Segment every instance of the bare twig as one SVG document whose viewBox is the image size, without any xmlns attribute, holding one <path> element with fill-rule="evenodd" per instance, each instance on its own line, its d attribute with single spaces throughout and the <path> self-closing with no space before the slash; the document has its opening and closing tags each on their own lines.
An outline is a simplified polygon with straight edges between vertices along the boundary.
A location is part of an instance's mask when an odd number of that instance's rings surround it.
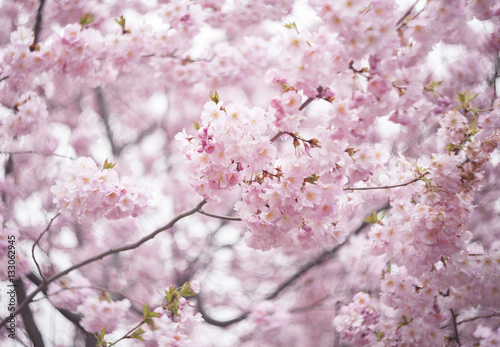
<svg viewBox="0 0 500 347">
<path fill-rule="evenodd" d="M 347 242 L 352 236 L 359 235 L 364 228 L 370 224 L 363 222 L 355 231 L 348 235 L 344 243 L 338 245 L 329 250 L 324 251 L 317 257 L 303 266 L 292 276 L 275 289 L 273 292 L 266 296 L 264 300 L 271 300 L 277 297 L 283 291 L 294 283 L 312 269 L 320 265 L 324 264 L 329 260 L 335 256 L 338 252 Z M 237 323 L 247 318 L 251 311 L 246 311 L 239 316 L 233 319 L 225 321 L 220 321 L 211 317 L 204 309 L 200 295 L 198 298 L 197 307 L 204 319 L 207 323 L 215 326 L 224 327 Z M 377 212 L 388 209 L 390 205 L 388 203 Z"/>
<path fill-rule="evenodd" d="M 271 143 L 275 142 L 278 138 L 282 136 L 284 133 L 283 131 L 279 131 L 278 133 L 273 136 L 270 140 Z"/>
<path fill-rule="evenodd" d="M 346 187 L 342 189 L 346 191 L 348 190 L 353 191 L 371 190 L 380 189 L 387 189 L 401 187 L 406 186 L 412 183 L 416 182 L 420 180 L 426 175 L 429 173 L 425 171 L 425 173 L 414 179 L 408 182 L 396 185 L 385 186 L 373 187 L 358 187 L 360 188 Z"/>
<path fill-rule="evenodd" d="M 405 13 L 398 21 L 396 24 L 396 26 L 398 26 L 405 20 L 407 16 L 409 16 L 417 4 L 420 0 L 416 0 L 409 8 Z"/>
<path fill-rule="evenodd" d="M 43 281 L 45 281 L 45 277 L 44 277 L 38 262 L 37 261 L 35 255 L 35 247 L 36 247 L 43 236 L 50 228 L 53 222 L 60 214 L 61 213 L 58 213 L 51 219 L 46 228 L 39 236 L 36 240 L 32 247 L 32 257 L 36 265 L 38 271 Z"/>
<path fill-rule="evenodd" d="M 146 242 L 154 238 L 158 234 L 173 227 L 178 221 L 199 211 L 207 201 L 203 200 L 194 208 L 186 212 L 180 214 L 175 217 L 168 223 L 145 236 L 136 242 L 106 251 L 74 265 L 59 273 L 54 275 L 41 284 L 29 295 L 23 301 L 13 313 L 16 314 L 29 304 L 36 295 L 46 289 L 50 283 L 60 278 L 77 269 L 101 259 L 110 255 L 134 249 L 140 246 Z M 8 317 L 5 317 L 0 323 L 0 327 L 4 326 L 7 321 Z"/>
<path fill-rule="evenodd" d="M 210 213 L 203 210 L 199 210 L 198 213 L 211 217 L 223 220 L 232 221 L 242 221 L 242 219 L 238 217 L 222 216 Z"/>
<path fill-rule="evenodd" d="M 68 156 L 58 154 L 54 153 L 45 153 L 34 151 L 0 151 L 0 154 L 18 155 L 25 154 L 32 154 L 46 156 L 52 156 L 59 157 L 67 159 L 75 160 L 75 158 Z"/>
</svg>

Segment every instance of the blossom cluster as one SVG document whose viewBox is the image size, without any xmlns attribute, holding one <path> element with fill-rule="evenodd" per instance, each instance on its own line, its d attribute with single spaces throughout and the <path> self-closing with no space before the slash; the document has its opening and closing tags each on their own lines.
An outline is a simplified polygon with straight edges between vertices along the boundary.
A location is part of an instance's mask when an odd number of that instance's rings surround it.
<svg viewBox="0 0 500 347">
<path fill-rule="evenodd" d="M 3 107 L 0 109 L 1 115 L 0 123 L 5 127 L 5 131 L 11 136 L 14 137 L 28 134 L 37 129 L 41 122 L 42 122 L 46 119 L 48 114 L 46 106 L 42 99 L 36 93 L 25 93 L 19 97 L 17 102 L 12 110 Z"/>
<path fill-rule="evenodd" d="M 76 309 L 84 315 L 80 323 L 83 328 L 89 332 L 94 333 L 100 333 L 105 327 L 107 333 L 110 333 L 118 327 L 121 319 L 125 317 L 127 312 L 131 305 L 130 301 L 126 299 L 119 301 L 99 300 L 99 298 L 93 297 L 89 297 Z"/>
<path fill-rule="evenodd" d="M 182 144 L 187 160 L 187 170 L 190 174 L 190 183 L 199 194 L 208 200 L 217 201 L 218 191 L 235 186 L 251 178 L 254 173 L 265 169 L 274 158 L 276 150 L 270 143 L 268 136 L 264 135 L 265 129 L 264 110 L 256 107 L 251 109 L 231 104 L 223 106 L 222 102 L 211 101 L 206 103 L 202 115 L 202 124 L 198 126 L 196 138 L 189 136 L 184 133 L 179 133 L 176 137 Z"/>
<path fill-rule="evenodd" d="M 188 281 L 181 288 L 177 289 L 171 287 L 169 292 L 166 291 L 167 296 L 164 300 L 165 305 L 158 307 L 154 310 L 153 316 L 149 322 L 142 338 L 146 341 L 157 341 L 158 345 L 163 346 L 188 346 L 195 345 L 200 341 L 195 342 L 189 337 L 193 329 L 201 323 L 203 319 L 200 313 L 195 313 L 194 304 L 186 299 L 185 296 L 191 296 L 199 294 L 200 290 L 200 285 L 198 281 Z M 167 300 L 169 293 L 173 295 Z"/>
<path fill-rule="evenodd" d="M 373 340 L 373 328 L 378 323 L 380 315 L 372 305 L 370 297 L 368 294 L 361 292 L 355 295 L 351 304 L 342 307 L 334 319 L 333 323 L 336 329 L 340 334 L 342 338 L 352 341 L 354 340 L 358 345 L 362 345 Z"/>
<path fill-rule="evenodd" d="M 97 220 L 103 217 L 110 219 L 117 219 L 129 216 L 137 217 L 146 208 L 148 199 L 146 195 L 136 186 L 120 182 L 118 175 L 112 168 L 104 168 L 100 171 L 93 159 L 86 157 L 80 157 L 70 166 L 64 169 L 55 183 L 51 188 L 51 192 L 55 195 L 54 201 L 59 211 L 65 215 L 74 217 L 80 222 Z"/>
<path fill-rule="evenodd" d="M 288 312 L 271 301 L 264 301 L 255 305 L 249 315 L 249 319 L 256 324 L 257 330 L 261 333 L 266 333 L 279 334 L 288 324 L 290 319 L 290 315 Z"/>
</svg>

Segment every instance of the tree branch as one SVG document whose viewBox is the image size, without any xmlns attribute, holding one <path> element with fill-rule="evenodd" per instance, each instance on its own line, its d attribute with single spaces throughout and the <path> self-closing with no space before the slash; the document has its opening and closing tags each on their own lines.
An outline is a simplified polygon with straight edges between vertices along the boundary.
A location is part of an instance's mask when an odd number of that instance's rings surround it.
<svg viewBox="0 0 500 347">
<path fill-rule="evenodd" d="M 398 21 L 396 24 L 396 26 L 398 26 L 404 21 L 406 17 L 410 15 L 414 8 L 420 0 L 416 0 L 409 8 L 404 14 Z"/>
<path fill-rule="evenodd" d="M 385 186 L 375 187 L 360 187 L 358 188 L 346 187 L 342 189 L 344 190 L 358 191 L 365 190 L 386 189 L 401 187 L 406 186 L 410 184 L 418 181 L 422 179 L 424 176 L 428 174 L 428 172 L 425 172 L 425 173 L 414 179 L 408 182 L 396 185 Z"/>
<path fill-rule="evenodd" d="M 313 268 L 325 263 L 336 255 L 337 253 L 346 243 L 352 236 L 359 235 L 364 228 L 369 225 L 369 223 L 363 222 L 354 232 L 348 235 L 344 243 L 338 245 L 329 250 L 322 252 L 318 257 L 307 263 L 298 271 L 284 282 L 265 298 L 265 300 L 271 300 L 275 298 L 283 291 L 294 283 Z M 225 321 L 220 321 L 213 318 L 205 311 L 201 301 L 201 296 L 198 296 L 197 308 L 207 323 L 215 326 L 224 327 L 237 323 L 247 318 L 251 311 L 246 311 L 239 316 L 233 319 Z M 388 203 L 377 212 L 388 209 L 390 205 Z"/>
<path fill-rule="evenodd" d="M 46 228 L 39 236 L 35 242 L 32 247 L 32 257 L 34 261 L 38 271 L 43 281 L 45 281 L 45 277 L 44 277 L 40 267 L 36 259 L 35 254 L 35 247 L 36 247 L 43 236 L 50 228 L 53 222 L 60 214 L 61 213 L 58 213 L 52 218 Z"/>
<path fill-rule="evenodd" d="M 35 347 L 44 347 L 43 339 L 39 330 L 34 320 L 33 315 L 28 305 L 21 310 L 19 312 L 23 320 L 26 331 L 30 339 Z M 14 285 L 18 303 L 19 304 L 26 299 L 26 293 L 23 281 L 19 278 L 20 279 L 15 280 L 13 285 Z"/>
<path fill-rule="evenodd" d="M 199 210 L 198 213 L 211 217 L 223 220 L 230 221 L 242 221 L 242 219 L 238 217 L 222 216 L 210 213 L 203 210 Z"/>
<path fill-rule="evenodd" d="M 65 309 L 59 308 L 55 306 L 53 307 L 58 310 L 62 315 L 76 326 L 80 330 L 84 333 L 86 341 L 86 346 L 95 346 L 97 341 L 95 337 L 92 333 L 87 332 L 80 324 L 81 316 Z M 42 280 L 37 277 L 34 273 L 29 273 L 26 277 L 31 280 L 34 284 L 38 286 L 42 284 Z M 47 296 L 47 288 L 45 288 L 41 291 Z"/>
<path fill-rule="evenodd" d="M 98 88 L 93 89 L 97 99 L 99 109 L 99 113 L 104 123 L 106 132 L 111 146 L 112 153 L 116 158 L 120 153 L 120 148 L 116 145 L 113 132 L 110 125 L 109 118 L 109 112 L 106 101 L 104 97 L 103 91 L 101 87 L 96 87 Z"/>
<path fill-rule="evenodd" d="M 33 151 L 0 151 L 0 154 L 18 155 L 21 154 L 33 154 L 45 156 L 52 156 L 59 157 L 67 159 L 75 160 L 75 158 L 58 154 L 54 153 L 44 153 Z"/>
<path fill-rule="evenodd" d="M 459 337 L 457 324 L 456 317 L 459 315 L 454 313 L 453 309 L 450 309 L 454 330 L 455 336 L 449 339 L 454 340 L 457 342 L 458 346 L 462 346 L 461 345 Z"/>
<path fill-rule="evenodd" d="M 38 10 L 37 9 L 36 21 L 34 27 L 34 40 L 31 46 L 29 47 L 31 52 L 35 50 L 38 43 L 40 33 L 42 25 L 42 14 L 43 8 L 45 4 L 45 0 L 40 0 L 40 4 Z"/>
<path fill-rule="evenodd" d="M 180 214 L 175 217 L 168 223 L 145 236 L 136 242 L 106 251 L 102 253 L 78 263 L 59 273 L 54 275 L 41 284 L 29 295 L 25 298 L 13 314 L 16 314 L 26 307 L 36 295 L 46 289 L 50 283 L 66 275 L 74 270 L 113 254 L 116 254 L 125 251 L 134 249 L 140 246 L 146 242 L 154 238 L 158 234 L 163 231 L 172 228 L 178 221 L 199 211 L 207 201 L 203 200 L 194 208 L 186 212 Z M 5 317 L 0 323 L 0 327 L 4 326 L 7 321 L 8 317 Z"/>
</svg>

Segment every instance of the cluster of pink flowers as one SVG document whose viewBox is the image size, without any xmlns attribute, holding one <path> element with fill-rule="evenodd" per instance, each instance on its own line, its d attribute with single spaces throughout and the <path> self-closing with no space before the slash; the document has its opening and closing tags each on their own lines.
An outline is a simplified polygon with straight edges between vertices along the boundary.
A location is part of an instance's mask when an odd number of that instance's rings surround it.
<svg viewBox="0 0 500 347">
<path fill-rule="evenodd" d="M 48 290 L 48 295 L 52 304 L 58 307 L 72 311 L 76 310 L 78 306 L 82 305 L 86 299 L 92 296 L 94 290 L 90 288 L 91 284 L 88 279 L 82 276 L 78 272 L 73 272 L 59 281 L 50 284 Z"/>
<path fill-rule="evenodd" d="M 38 95 L 34 93 L 26 93 L 21 95 L 14 107 L 13 110 L 3 109 L 0 112 L 5 113 L 2 117 L 1 121 L 5 128 L 5 131 L 12 137 L 28 134 L 37 129 L 40 124 L 45 120 L 48 114 L 46 105 Z"/>
<path fill-rule="evenodd" d="M 170 310 L 159 307 L 153 311 L 160 316 L 152 318 L 152 323 L 146 327 L 143 337 L 145 341 L 156 341 L 159 346 L 167 346 L 176 347 L 197 345 L 200 341 L 193 341 L 190 336 L 192 332 L 199 324 L 204 321 L 200 313 L 195 313 L 195 306 L 192 302 L 188 301 L 183 297 L 181 297 L 179 306 L 177 310 L 177 315 L 173 315 Z M 190 289 L 195 293 L 199 293 L 200 287 L 198 281 L 190 281 Z"/>
<path fill-rule="evenodd" d="M 499 328 L 495 331 L 488 326 L 479 325 L 473 334 L 474 337 L 480 339 L 480 342 L 476 345 L 479 347 L 489 347 L 498 346 L 500 343 L 500 328 Z"/>
<path fill-rule="evenodd" d="M 274 118 L 273 124 L 276 128 L 276 130 L 283 131 L 294 131 L 299 128 L 300 121 L 306 118 L 299 110 L 303 98 L 294 90 L 289 90 L 280 97 L 275 98 L 271 100 L 268 115 L 269 116 Z"/>
<path fill-rule="evenodd" d="M 274 157 L 276 150 L 270 143 L 268 137 L 263 134 L 265 130 L 264 110 L 257 108 L 250 109 L 230 104 L 224 107 L 221 101 L 217 103 L 210 101 L 205 106 L 202 116 L 202 124 L 197 133 L 197 137 L 191 137 L 181 132 L 175 137 L 182 142 L 187 160 L 187 170 L 190 174 L 190 183 L 200 195 L 209 200 L 216 201 L 219 190 L 229 188 L 241 183 L 245 180 L 251 178 L 254 172 L 258 172 L 264 169 Z"/>
<path fill-rule="evenodd" d="M 377 311 L 372 305 L 371 299 L 369 295 L 360 291 L 353 297 L 353 302 L 346 306 L 342 307 L 334 319 L 333 323 L 336 329 L 340 334 L 343 339 L 354 341 L 358 345 L 362 345 L 368 342 L 373 341 L 374 333 L 373 334 L 374 327 L 379 321 L 380 314 Z"/>
<path fill-rule="evenodd" d="M 126 299 L 119 301 L 100 300 L 95 297 L 89 297 L 76 309 L 84 315 L 80 323 L 83 328 L 89 332 L 94 333 L 99 333 L 106 327 L 106 333 L 110 333 L 118 327 L 121 319 L 125 317 L 127 312 L 131 305 L 130 301 Z"/>
<path fill-rule="evenodd" d="M 320 245 L 333 245 L 343 241 L 345 236 L 345 231 L 340 225 L 336 225 L 340 218 L 338 213 L 344 206 L 343 194 L 341 187 L 335 179 L 327 174 L 320 176 L 323 172 L 318 170 L 318 175 L 311 174 L 311 163 L 314 159 L 306 156 L 302 156 L 293 162 L 286 162 L 276 173 L 264 174 L 255 181 L 242 187 L 242 200 L 237 202 L 235 207 L 241 218 L 245 220 L 250 231 L 245 234 L 247 244 L 251 247 L 263 250 L 282 247 L 286 249 L 305 249 L 314 248 Z"/>
<path fill-rule="evenodd" d="M 55 195 L 54 202 L 61 213 L 76 218 L 79 222 L 92 221 L 101 218 L 117 219 L 129 216 L 136 217 L 147 207 L 148 197 L 138 188 L 131 184 L 126 185 L 119 181 L 118 174 L 113 169 L 107 168 L 100 170 L 92 159 L 87 157 L 79 157 L 75 163 L 62 171 L 55 185 L 51 187 L 51 192 Z"/>
<path fill-rule="evenodd" d="M 261 333 L 268 333 L 272 332 L 273 334 L 277 335 L 288 325 L 290 318 L 290 314 L 288 312 L 271 301 L 264 301 L 255 305 L 250 313 L 249 318 L 256 326 L 257 330 Z"/>
</svg>

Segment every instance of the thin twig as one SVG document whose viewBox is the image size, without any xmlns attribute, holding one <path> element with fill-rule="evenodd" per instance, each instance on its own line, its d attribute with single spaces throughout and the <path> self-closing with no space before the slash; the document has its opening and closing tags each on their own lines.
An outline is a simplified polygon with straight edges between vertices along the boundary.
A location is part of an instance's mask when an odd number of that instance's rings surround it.
<svg viewBox="0 0 500 347">
<path fill-rule="evenodd" d="M 7 75 L 1 78 L 0 79 L 0 83 L 5 80 L 9 78 L 9 75 Z"/>
<path fill-rule="evenodd" d="M 359 235 L 364 228 L 370 224 L 363 222 L 355 231 L 347 236 L 345 241 L 329 250 L 326 250 L 317 257 L 303 266 L 292 276 L 284 282 L 265 298 L 264 300 L 271 300 L 275 298 L 283 291 L 294 283 L 313 268 L 325 263 L 330 259 L 334 257 L 338 252 L 347 242 L 352 236 Z M 215 326 L 224 327 L 237 323 L 247 318 L 251 311 L 246 311 L 239 316 L 233 319 L 225 321 L 220 321 L 212 318 L 204 309 L 200 295 L 198 298 L 197 307 L 203 318 L 207 323 Z M 388 202 L 384 207 L 380 208 L 378 212 L 388 209 L 390 206 Z"/>
<path fill-rule="evenodd" d="M 330 294 L 328 294 L 318 300 L 307 306 L 300 307 L 289 310 L 290 313 L 296 313 L 301 312 L 308 311 L 316 307 L 322 303 L 325 300 L 330 297 Z"/>
<path fill-rule="evenodd" d="M 271 143 L 275 142 L 278 138 L 282 136 L 284 133 L 283 131 L 279 131 L 278 133 L 273 136 L 270 140 L 270 144 Z"/>
<path fill-rule="evenodd" d="M 36 295 L 46 289 L 49 284 L 58 279 L 79 268 L 94 262 L 110 255 L 134 249 L 140 246 L 146 242 L 154 238 L 158 234 L 173 227 L 178 221 L 199 211 L 208 201 L 203 200 L 194 208 L 186 212 L 180 214 L 175 217 L 168 223 L 145 236 L 136 242 L 106 251 L 74 265 L 59 273 L 54 275 L 41 284 L 29 295 L 23 301 L 13 313 L 14 315 L 21 311 L 24 307 L 28 305 Z M 5 317 L 0 323 L 0 327 L 4 326 L 7 321 L 8 317 Z"/>
<path fill-rule="evenodd" d="M 416 182 L 420 180 L 426 175 L 429 173 L 425 171 L 425 173 L 414 179 L 408 182 L 396 185 L 385 186 L 373 187 L 361 187 L 357 188 L 351 187 L 346 187 L 342 189 L 344 190 L 358 191 L 365 190 L 386 189 L 401 187 L 406 186 L 412 183 Z"/>
<path fill-rule="evenodd" d="M 398 21 L 396 24 L 396 26 L 398 26 L 404 21 L 407 16 L 409 16 L 414 8 L 420 0 L 416 0 L 405 13 Z"/>
<path fill-rule="evenodd" d="M 43 281 L 45 281 L 46 280 L 38 263 L 35 256 L 35 247 L 36 247 L 43 236 L 50 228 L 53 222 L 60 214 L 61 213 L 57 213 L 50 221 L 47 226 L 45 230 L 43 231 L 42 232 L 36 240 L 32 247 L 32 257 L 35 263 L 39 273 Z"/>
<path fill-rule="evenodd" d="M 128 299 L 129 301 L 137 303 L 137 304 L 142 306 L 141 302 L 130 297 L 123 293 L 123 292 L 115 290 L 98 286 L 87 285 L 89 286 L 78 286 L 64 287 L 54 292 L 48 293 L 44 293 L 47 299 L 48 298 L 57 295 L 62 292 L 69 290 L 87 289 L 91 289 L 105 293 L 113 293 L 118 294 L 118 296 Z M 46 298 L 41 299 L 32 300 L 32 302 L 40 301 Z"/>
<path fill-rule="evenodd" d="M 301 111 L 305 109 L 310 103 L 316 99 L 314 98 L 309 97 L 307 100 L 302 103 L 298 110 Z"/>
<path fill-rule="evenodd" d="M 52 156 L 59 157 L 72 160 L 75 160 L 75 158 L 68 156 L 58 154 L 54 153 L 43 153 L 35 151 L 0 151 L 0 154 L 18 155 L 23 154 L 32 154 L 46 156 Z"/>
<path fill-rule="evenodd" d="M 127 338 L 130 338 L 130 334 L 132 334 L 135 330 L 139 328 L 145 323 L 143 319 L 142 321 L 135 326 L 135 327 L 130 330 L 123 336 L 111 344 L 113 346 L 117 344 L 118 342 Z"/>
<path fill-rule="evenodd" d="M 211 217 L 223 220 L 232 221 L 242 221 L 242 219 L 237 217 L 223 216 L 218 215 L 207 212 L 203 210 L 199 210 L 198 213 Z"/>
</svg>

